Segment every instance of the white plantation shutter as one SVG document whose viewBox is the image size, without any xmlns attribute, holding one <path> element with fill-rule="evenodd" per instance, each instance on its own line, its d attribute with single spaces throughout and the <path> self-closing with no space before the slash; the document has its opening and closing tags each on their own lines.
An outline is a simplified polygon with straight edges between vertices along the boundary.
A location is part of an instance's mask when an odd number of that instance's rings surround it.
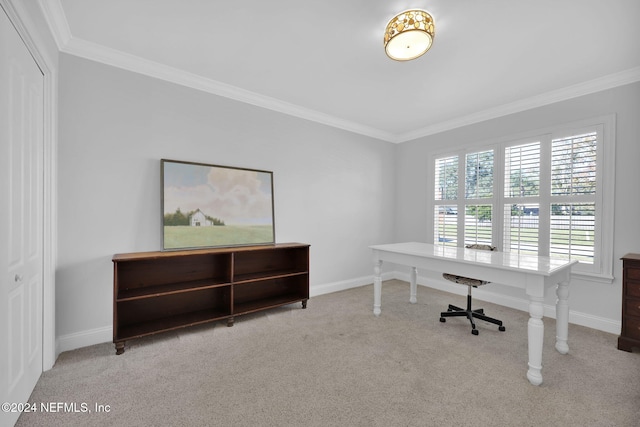
<svg viewBox="0 0 640 427">
<path fill-rule="evenodd" d="M 493 208 L 494 184 L 494 150 L 485 150 L 477 152 L 467 153 L 465 157 L 465 169 L 464 174 L 465 178 L 464 199 L 465 199 L 463 224 L 464 228 L 464 244 L 493 244 Z"/>
<path fill-rule="evenodd" d="M 552 205 L 552 211 L 560 212 L 563 214 L 551 216 L 551 238 L 550 255 L 565 259 L 576 259 L 583 263 L 593 264 L 594 259 L 595 209 L 595 204 L 591 203 L 583 203 L 581 204 L 556 204 Z"/>
<path fill-rule="evenodd" d="M 504 235 L 504 251 L 517 253 L 539 255 L 539 238 L 540 210 L 538 204 L 504 204 L 505 217 L 504 222 L 505 226 Z"/>
<path fill-rule="evenodd" d="M 433 202 L 433 243 L 460 246 L 471 243 L 490 243 L 498 246 L 500 251 L 550 256 L 581 261 L 572 268 L 575 273 L 601 280 L 612 281 L 613 261 L 613 200 L 615 177 L 615 116 L 605 116 L 591 121 L 584 121 L 553 130 L 549 130 L 518 139 L 468 151 L 463 149 L 445 156 L 434 157 L 435 173 L 429 176 L 435 180 L 430 187 L 434 189 Z"/>
<path fill-rule="evenodd" d="M 458 232 L 457 219 L 457 205 L 438 205 L 435 207 L 434 218 L 435 218 L 434 225 L 434 233 L 435 239 L 434 243 L 449 246 L 457 246 L 458 239 L 457 236 Z"/>
<path fill-rule="evenodd" d="M 457 204 L 452 204 L 458 197 L 458 191 L 459 161 L 457 155 L 436 159 L 435 164 L 435 186 L 434 191 L 436 203 L 434 207 L 434 243 L 450 246 L 457 246 L 458 238 Z"/>
<path fill-rule="evenodd" d="M 505 172 L 504 197 L 516 197 L 539 196 L 540 174 L 540 142 L 535 142 L 505 148 Z"/>
<path fill-rule="evenodd" d="M 552 170 L 551 179 L 553 196 L 568 195 L 574 196 L 579 195 L 594 195 L 596 192 L 597 138 L 596 132 L 552 140 Z"/>
<path fill-rule="evenodd" d="M 504 223 L 503 250 L 513 252 L 538 255 L 539 251 L 540 193 L 541 145 L 540 141 L 534 141 L 505 147 L 504 166 Z"/>
<path fill-rule="evenodd" d="M 493 173 L 494 155 L 493 150 L 484 151 L 482 152 L 466 154 L 465 192 L 465 199 L 474 199 L 491 198 L 493 195 Z"/>
<path fill-rule="evenodd" d="M 466 213 L 465 218 L 465 245 L 472 244 L 493 244 L 492 237 L 492 205 L 466 205 L 465 208 Z"/>
<path fill-rule="evenodd" d="M 453 200 L 457 199 L 458 187 L 458 156 L 452 156 L 448 157 L 437 159 L 435 163 L 435 200 Z"/>
<path fill-rule="evenodd" d="M 591 132 L 552 140 L 551 157 L 552 170 L 551 175 L 551 219 L 550 230 L 551 236 L 550 255 L 568 259 L 577 259 L 582 263 L 593 264 L 595 256 L 595 202 L 597 186 L 597 132 Z"/>
</svg>

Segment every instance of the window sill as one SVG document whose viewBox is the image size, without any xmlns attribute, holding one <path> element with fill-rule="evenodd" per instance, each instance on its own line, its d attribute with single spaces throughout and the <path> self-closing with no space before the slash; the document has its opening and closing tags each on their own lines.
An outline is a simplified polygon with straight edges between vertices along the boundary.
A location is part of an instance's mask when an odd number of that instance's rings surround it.
<svg viewBox="0 0 640 427">
<path fill-rule="evenodd" d="M 615 277 L 610 275 L 582 272 L 577 272 L 572 270 L 572 278 L 576 278 L 582 280 L 596 283 L 609 284 L 613 283 Z"/>
</svg>

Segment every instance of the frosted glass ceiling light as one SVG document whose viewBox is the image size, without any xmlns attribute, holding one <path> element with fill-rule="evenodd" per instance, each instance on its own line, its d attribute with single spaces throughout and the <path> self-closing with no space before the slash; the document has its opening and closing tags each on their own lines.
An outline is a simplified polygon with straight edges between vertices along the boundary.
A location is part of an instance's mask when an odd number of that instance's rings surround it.
<svg viewBox="0 0 640 427">
<path fill-rule="evenodd" d="M 422 55 L 429 50 L 432 44 L 435 33 L 435 27 L 433 18 L 426 10 L 412 9 L 400 13 L 390 20 L 385 31 L 384 39 L 385 53 L 392 59 L 400 61 L 412 60 Z"/>
</svg>

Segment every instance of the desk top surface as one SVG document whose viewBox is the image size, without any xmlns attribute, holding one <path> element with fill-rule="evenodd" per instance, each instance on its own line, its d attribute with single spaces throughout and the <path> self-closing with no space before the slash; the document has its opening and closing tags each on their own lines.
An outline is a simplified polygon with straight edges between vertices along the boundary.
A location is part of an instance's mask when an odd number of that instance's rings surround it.
<svg viewBox="0 0 640 427">
<path fill-rule="evenodd" d="M 510 252 L 488 251 L 415 242 L 407 242 L 405 243 L 386 244 L 370 246 L 371 250 L 399 254 L 408 255 L 437 260 L 452 261 L 480 266 L 489 266 L 500 269 L 508 270 L 525 271 L 547 276 L 571 266 L 579 261 L 532 255 L 526 255 Z"/>
</svg>

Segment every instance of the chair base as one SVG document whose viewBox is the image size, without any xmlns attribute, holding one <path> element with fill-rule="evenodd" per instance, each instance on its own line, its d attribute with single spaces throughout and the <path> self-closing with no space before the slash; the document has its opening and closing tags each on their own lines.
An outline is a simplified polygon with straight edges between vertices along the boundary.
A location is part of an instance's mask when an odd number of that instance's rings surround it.
<svg viewBox="0 0 640 427">
<path fill-rule="evenodd" d="M 471 334 L 478 335 L 478 331 L 475 324 L 474 319 L 475 318 L 494 324 L 499 326 L 499 331 L 505 331 L 506 329 L 503 325 L 503 321 L 486 316 L 483 309 L 472 310 L 471 305 L 471 295 L 467 295 L 467 308 L 465 309 L 449 304 L 447 312 L 441 312 L 440 322 L 446 322 L 446 317 L 467 317 L 471 324 L 472 328 Z"/>
</svg>

